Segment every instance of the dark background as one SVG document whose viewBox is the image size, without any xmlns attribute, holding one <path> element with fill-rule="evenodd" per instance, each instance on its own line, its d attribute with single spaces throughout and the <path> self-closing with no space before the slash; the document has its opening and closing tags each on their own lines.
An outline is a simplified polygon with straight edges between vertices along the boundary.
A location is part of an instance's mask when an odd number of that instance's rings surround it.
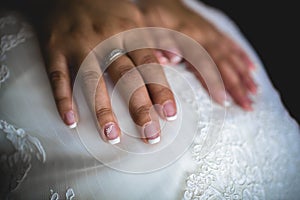
<svg viewBox="0 0 300 200">
<path fill-rule="evenodd" d="M 299 35 L 300 19 L 300 8 L 293 3 L 286 1 L 277 1 L 279 2 L 271 1 L 267 2 L 254 0 L 250 1 L 235 1 L 209 0 L 203 0 L 202 2 L 217 8 L 226 13 L 239 27 L 247 39 L 258 54 L 263 63 L 272 82 L 275 87 L 280 93 L 282 101 L 289 112 L 299 123 L 300 121 L 300 77 L 298 72 L 300 67 L 299 63 L 300 57 Z"/>
</svg>

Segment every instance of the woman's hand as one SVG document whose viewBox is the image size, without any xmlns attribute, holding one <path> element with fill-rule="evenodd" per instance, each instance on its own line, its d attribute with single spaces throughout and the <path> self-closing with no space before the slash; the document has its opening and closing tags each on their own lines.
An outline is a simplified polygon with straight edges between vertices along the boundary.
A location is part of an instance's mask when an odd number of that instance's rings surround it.
<svg viewBox="0 0 300 200">
<path fill-rule="evenodd" d="M 48 8 L 44 9 L 44 16 L 40 21 L 35 23 L 51 84 L 57 108 L 61 117 L 66 124 L 71 127 L 75 127 L 79 118 L 75 107 L 72 103 L 71 81 L 69 68 L 73 71 L 77 71 L 82 62 L 94 47 L 101 42 L 111 36 L 120 32 L 130 29 L 144 26 L 143 18 L 140 12 L 135 5 L 128 1 L 122 0 L 68 0 L 66 1 L 53 1 L 53 5 Z M 137 66 L 150 63 L 158 63 L 153 51 L 148 49 L 133 51 L 120 57 L 109 66 L 108 72 L 115 84 L 125 73 L 130 72 L 131 79 L 126 80 L 129 85 L 142 85 L 131 96 L 129 102 L 129 109 L 133 119 L 137 125 L 142 127 L 142 135 L 144 139 L 150 143 L 155 143 L 159 141 L 160 135 L 160 130 L 158 119 L 149 114 L 154 104 L 161 105 L 161 112 L 159 112 L 164 119 L 173 119 L 176 115 L 176 107 L 174 97 L 169 87 L 165 76 L 161 67 L 152 68 L 142 72 L 134 68 Z M 95 110 L 98 121 L 104 136 L 110 143 L 114 144 L 120 142 L 120 129 L 116 118 L 113 113 L 109 96 L 102 76 L 97 87 L 95 97 Z M 153 74 L 159 77 L 163 85 L 153 84 L 144 84 L 145 79 L 150 80 L 153 78 Z M 83 73 L 88 81 L 100 76 L 96 72 L 91 70 Z"/>
<path fill-rule="evenodd" d="M 201 44 L 208 52 L 216 64 L 224 82 L 225 88 L 233 98 L 237 104 L 247 111 L 252 109 L 251 105 L 252 103 L 248 96 L 248 93 L 256 93 L 257 87 L 251 76 L 250 71 L 255 67 L 244 51 L 232 40 L 229 37 L 222 33 L 202 16 L 186 7 L 181 0 L 139 0 L 138 3 L 146 18 L 147 25 L 152 26 L 157 26 L 172 29 L 183 33 L 191 37 Z M 179 59 L 173 54 L 169 52 L 161 52 L 157 54 L 161 63 L 166 63 L 168 59 L 170 63 L 176 63 Z M 214 97 L 212 93 L 212 97 L 216 100 L 220 97 Z"/>
</svg>

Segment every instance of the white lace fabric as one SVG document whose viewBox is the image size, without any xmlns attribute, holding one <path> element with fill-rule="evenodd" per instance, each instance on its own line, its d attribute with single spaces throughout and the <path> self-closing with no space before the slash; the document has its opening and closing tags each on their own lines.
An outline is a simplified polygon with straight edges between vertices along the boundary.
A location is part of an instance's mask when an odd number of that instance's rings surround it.
<svg viewBox="0 0 300 200">
<path fill-rule="evenodd" d="M 136 174 L 126 173 L 111 169 L 96 160 L 88 153 L 74 130 L 70 130 L 62 124 L 56 110 L 51 91 L 38 48 L 37 41 L 28 38 L 34 38 L 32 33 L 25 23 L 10 15 L 0 19 L 0 33 L 1 37 L 0 54 L 1 58 L 0 79 L 0 85 L 9 79 L 5 86 L 0 88 L 0 144 L 7 142 L 12 146 L 0 148 L 1 158 L 1 168 L 10 176 L 5 180 L 9 188 L 8 199 L 121 199 L 227 199 L 299 199 L 300 169 L 300 141 L 299 126 L 290 116 L 282 104 L 278 94 L 271 84 L 258 57 L 230 20 L 220 12 L 195 1 L 187 0 L 187 5 L 204 15 L 243 46 L 257 65 L 253 75 L 260 88 L 258 94 L 252 97 L 254 102 L 254 112 L 245 112 L 234 105 L 227 108 L 222 131 L 218 132 L 217 142 L 210 134 L 216 124 L 221 122 L 210 118 L 211 102 L 208 95 L 193 75 L 182 66 L 176 66 L 183 76 L 190 81 L 197 95 L 193 96 L 185 91 L 176 91 L 181 98 L 182 104 L 194 106 L 199 119 L 197 135 L 190 149 L 179 159 L 169 166 L 155 172 L 143 174 Z M 176 85 L 176 78 L 165 72 L 171 85 Z M 13 26 L 17 27 L 15 32 L 7 32 L 6 26 Z M 220 114 L 225 109 L 214 104 Z M 212 144 L 209 150 L 205 149 L 205 143 Z"/>
<path fill-rule="evenodd" d="M 0 35 L 1 36 L 0 47 L 0 63 L 1 61 L 0 70 L 0 87 L 9 77 L 9 70 L 7 66 L 5 64 L 6 56 L 7 52 L 8 52 L 15 47 L 24 42 L 29 38 L 33 36 L 32 31 L 29 30 L 29 26 L 25 23 L 20 23 L 20 28 L 17 32 L 9 34 Z M 11 26 L 18 24 L 18 20 L 15 16 L 7 15 L 9 16 L 2 17 L 0 20 L 0 28 L 2 31 L 5 30 Z"/>
</svg>

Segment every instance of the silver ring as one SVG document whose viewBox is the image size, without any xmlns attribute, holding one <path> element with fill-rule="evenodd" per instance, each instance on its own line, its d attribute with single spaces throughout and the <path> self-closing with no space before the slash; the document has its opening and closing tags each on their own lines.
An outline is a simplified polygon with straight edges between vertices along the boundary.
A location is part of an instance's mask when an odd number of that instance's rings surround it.
<svg viewBox="0 0 300 200">
<path fill-rule="evenodd" d="M 113 50 L 105 57 L 103 61 L 103 65 L 102 65 L 105 70 L 113 61 L 114 61 L 121 56 L 127 53 L 126 52 L 126 51 L 122 49 L 115 49 Z"/>
</svg>

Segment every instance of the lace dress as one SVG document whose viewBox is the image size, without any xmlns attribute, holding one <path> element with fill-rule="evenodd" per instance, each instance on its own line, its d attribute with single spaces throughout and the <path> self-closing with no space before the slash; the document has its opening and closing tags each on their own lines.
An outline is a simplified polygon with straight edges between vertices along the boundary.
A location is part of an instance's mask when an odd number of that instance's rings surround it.
<svg viewBox="0 0 300 200">
<path fill-rule="evenodd" d="M 165 125 L 165 137 L 175 141 L 171 144 L 167 143 L 167 139 L 154 147 L 145 146 L 141 155 L 134 151 L 143 147 L 128 144 L 115 147 L 99 142 L 102 152 L 97 154 L 98 149 L 88 145 L 89 123 L 82 118 L 77 129 L 70 129 L 62 123 L 56 109 L 36 38 L 26 23 L 19 17 L 13 14 L 2 15 L 0 19 L 0 35 L 1 39 L 0 54 L 0 168 L 1 178 L 0 199 L 74 199 L 186 199 L 300 199 L 300 142 L 299 127 L 286 110 L 265 72 L 262 63 L 232 21 L 219 11 L 195 1 L 189 0 L 186 4 L 210 20 L 244 47 L 256 64 L 256 70 L 252 73 L 259 86 L 259 93 L 252 97 L 254 102 L 254 112 L 245 112 L 235 105 L 224 108 L 212 103 L 209 97 L 194 75 L 181 65 L 173 67 L 181 76 L 174 75 L 172 70 L 166 70 L 167 77 L 180 105 L 181 117 L 176 121 Z M 129 118 L 120 107 L 117 112 L 124 117 L 125 124 Z M 185 137 L 193 137 L 190 143 Z M 172 136 L 175 130 L 180 131 Z M 186 80 L 190 81 L 187 87 Z"/>
</svg>

